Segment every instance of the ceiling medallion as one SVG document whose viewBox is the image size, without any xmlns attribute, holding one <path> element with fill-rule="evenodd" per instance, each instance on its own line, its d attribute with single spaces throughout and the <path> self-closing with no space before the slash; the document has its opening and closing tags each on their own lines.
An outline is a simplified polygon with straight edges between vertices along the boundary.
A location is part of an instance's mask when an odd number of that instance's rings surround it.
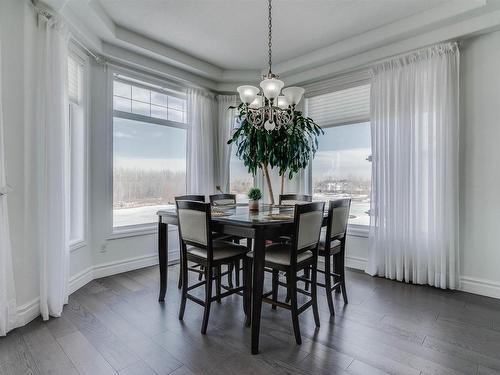
<svg viewBox="0 0 500 375">
<path fill-rule="evenodd" d="M 283 89 L 284 85 L 283 81 L 279 80 L 277 75 L 272 73 L 272 0 L 268 0 L 268 14 L 269 26 L 268 41 L 269 69 L 267 75 L 264 75 L 259 88 L 251 85 L 244 85 L 237 88 L 239 95 L 247 110 L 247 119 L 255 128 L 271 131 L 288 125 L 293 122 L 295 107 L 301 99 L 305 90 L 300 87 L 288 87 Z"/>
</svg>

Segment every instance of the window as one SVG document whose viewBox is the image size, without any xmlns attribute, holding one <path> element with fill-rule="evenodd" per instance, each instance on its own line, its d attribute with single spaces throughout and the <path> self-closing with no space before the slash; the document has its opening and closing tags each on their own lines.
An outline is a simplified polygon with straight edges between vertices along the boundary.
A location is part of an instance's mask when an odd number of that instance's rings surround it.
<svg viewBox="0 0 500 375">
<path fill-rule="evenodd" d="M 172 93 L 169 94 L 157 86 L 157 90 L 141 86 L 140 83 L 134 80 L 135 85 L 120 78 L 115 78 L 114 85 L 114 110 L 136 114 L 149 117 L 183 123 L 187 123 L 186 108 L 186 99 L 182 97 L 172 95 Z"/>
<path fill-rule="evenodd" d="M 239 159 L 236 155 L 236 147 L 231 147 L 230 172 L 230 191 L 232 194 L 236 194 L 236 198 L 237 202 L 244 202 L 248 201 L 247 194 L 250 188 L 254 186 L 254 180 L 253 176 L 249 173 L 242 160 Z"/>
<path fill-rule="evenodd" d="M 230 167 L 230 191 L 232 194 L 236 194 L 236 201 L 239 203 L 247 202 L 248 200 L 247 194 L 250 188 L 254 187 L 254 177 L 249 173 L 247 168 L 244 164 L 243 161 L 236 156 L 237 147 L 233 144 L 231 148 Z M 235 128 L 240 127 L 236 116 L 234 124 Z"/>
<path fill-rule="evenodd" d="M 313 195 L 314 200 L 329 200 L 344 197 L 351 197 L 351 211 L 350 224 L 369 225 L 369 218 L 371 183 L 371 164 L 368 160 L 371 152 L 370 123 L 361 123 L 328 128 L 324 128 L 325 134 L 320 138 L 318 151 L 312 163 Z"/>
<path fill-rule="evenodd" d="M 144 83 L 115 76 L 114 87 L 113 156 L 113 227 L 126 227 L 153 223 L 157 221 L 156 211 L 173 202 L 175 196 L 186 193 L 186 141 L 187 137 L 186 112 L 186 98 L 179 94 L 154 86 L 149 87 Z"/>
<path fill-rule="evenodd" d="M 325 134 L 319 138 L 319 147 L 312 164 L 312 187 L 314 200 L 329 200 L 344 197 L 351 197 L 351 213 L 349 224 L 369 225 L 370 196 L 371 192 L 371 132 L 369 118 L 369 84 L 318 96 L 308 100 L 308 115 L 324 128 Z"/>
<path fill-rule="evenodd" d="M 69 106 L 68 110 L 69 128 L 69 138 L 70 160 L 69 176 L 70 184 L 70 244 L 74 245 L 85 240 L 86 220 L 87 171 L 86 152 L 86 97 L 85 93 L 86 89 L 84 75 L 85 77 L 85 59 L 74 53 L 70 53 L 68 60 L 68 92 Z"/>
</svg>

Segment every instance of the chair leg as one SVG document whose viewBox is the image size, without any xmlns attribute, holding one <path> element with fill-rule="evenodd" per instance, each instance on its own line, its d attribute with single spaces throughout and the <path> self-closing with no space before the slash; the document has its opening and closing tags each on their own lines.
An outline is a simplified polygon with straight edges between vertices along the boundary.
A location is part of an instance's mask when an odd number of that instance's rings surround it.
<svg viewBox="0 0 500 375">
<path fill-rule="evenodd" d="M 347 296 L 345 280 L 345 250 L 344 250 L 339 254 L 340 260 L 340 265 L 341 269 L 339 271 L 341 272 L 339 272 L 341 276 L 341 284 L 342 294 L 344 302 L 344 304 L 348 304 L 348 300 Z"/>
<path fill-rule="evenodd" d="M 188 284 L 187 265 L 183 264 L 188 262 L 182 261 L 181 264 L 182 264 L 181 268 L 182 282 L 182 294 L 180 307 L 179 312 L 179 320 L 183 320 L 186 305 Z"/>
<path fill-rule="evenodd" d="M 203 273 L 200 272 L 198 278 L 199 281 L 201 281 L 203 277 Z M 200 266 L 200 271 L 204 271 L 204 266 Z"/>
<path fill-rule="evenodd" d="M 183 270 L 182 261 L 182 250 L 180 255 L 179 270 L 178 285 L 178 289 L 181 289 L 182 287 L 182 274 Z M 181 244 L 181 239 L 179 235 L 179 244 Z"/>
<path fill-rule="evenodd" d="M 182 261 L 182 257 L 181 255 L 179 270 L 178 285 L 178 289 L 181 289 L 182 287 L 183 271 Z"/>
<path fill-rule="evenodd" d="M 252 276 L 253 260 L 247 257 L 244 259 L 244 283 L 245 289 L 244 298 L 246 302 L 247 307 L 247 311 L 245 325 L 250 328 L 251 322 L 251 306 L 252 300 L 251 302 L 252 292 Z M 245 266 L 246 262 L 246 268 Z"/>
<path fill-rule="evenodd" d="M 272 300 L 276 302 L 277 300 L 278 294 L 278 290 L 279 284 L 278 286 L 279 278 L 279 271 L 277 270 L 273 270 L 272 273 Z M 272 306 L 273 311 L 274 310 L 276 310 L 276 306 L 274 303 Z"/>
<path fill-rule="evenodd" d="M 298 317 L 297 294 L 297 288 L 296 271 L 292 271 L 296 275 L 289 275 L 289 286 L 291 302 L 291 314 L 295 338 L 298 345 L 302 344 L 301 337 Z M 290 272 L 287 273 L 290 274 Z"/>
<path fill-rule="evenodd" d="M 247 320 L 249 320 L 250 311 L 249 307 L 250 307 L 248 295 L 249 291 L 248 290 L 248 273 L 249 261 L 246 257 L 243 260 L 243 281 L 242 279 L 244 289 L 243 292 L 243 308 L 245 315 L 245 325 Z"/>
<path fill-rule="evenodd" d="M 216 291 L 217 303 L 221 304 L 221 297 L 220 299 L 221 292 L 222 276 L 222 268 L 220 265 L 216 267 Z"/>
<path fill-rule="evenodd" d="M 289 303 L 291 298 L 290 295 L 290 287 L 289 289 L 290 282 L 289 273 L 288 271 L 285 275 L 287 287 L 287 291 L 285 300 L 288 304 Z"/>
<path fill-rule="evenodd" d="M 240 260 L 236 260 L 234 263 L 235 271 L 235 283 L 236 287 L 239 287 L 240 285 Z"/>
<path fill-rule="evenodd" d="M 311 271 L 311 269 L 312 268 L 308 267 L 304 269 L 303 277 L 310 280 L 311 276 L 310 277 Z M 308 281 L 306 281 L 305 284 L 305 290 L 307 291 L 309 290 L 309 286 L 310 282 Z"/>
<path fill-rule="evenodd" d="M 317 293 L 317 259 L 316 261 L 316 265 L 312 265 L 311 286 L 311 290 L 312 306 L 315 324 L 319 329 L 320 325 L 320 322 L 318 306 Z"/>
<path fill-rule="evenodd" d="M 331 272 L 331 258 L 330 254 L 326 253 L 324 261 L 325 265 L 325 289 L 330 315 L 334 317 L 335 313 L 332 296 L 331 287 L 332 287 L 331 280 L 332 279 Z"/>
<path fill-rule="evenodd" d="M 227 265 L 228 271 L 228 277 L 227 275 L 228 280 L 228 284 L 229 288 L 233 288 L 233 275 L 234 265 L 235 264 L 231 263 Z"/>
<path fill-rule="evenodd" d="M 201 331 L 202 334 L 206 334 L 210 312 L 212 293 L 212 282 L 213 278 L 212 274 L 213 274 L 212 268 L 213 267 L 209 266 L 205 268 L 205 302 L 203 319 Z"/>
<path fill-rule="evenodd" d="M 335 274 L 340 275 L 341 271 L 341 267 L 339 254 L 335 254 L 332 259 L 333 263 L 333 271 Z M 334 283 L 340 282 L 341 281 L 341 277 L 339 276 L 334 276 Z M 341 293 L 341 288 L 339 287 L 335 289 L 336 294 L 337 293 Z"/>
</svg>

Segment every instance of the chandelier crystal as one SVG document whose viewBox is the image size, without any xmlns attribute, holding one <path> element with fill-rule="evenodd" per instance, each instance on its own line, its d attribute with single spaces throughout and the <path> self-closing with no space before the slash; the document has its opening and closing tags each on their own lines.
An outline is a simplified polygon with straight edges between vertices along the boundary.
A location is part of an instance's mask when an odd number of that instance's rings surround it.
<svg viewBox="0 0 500 375">
<path fill-rule="evenodd" d="M 249 85 L 244 85 L 237 88 L 241 100 L 246 107 L 247 115 L 247 120 L 256 128 L 271 131 L 291 124 L 294 118 L 295 106 L 300 102 L 305 90 L 300 87 L 291 87 L 283 88 L 285 84 L 276 74 L 272 73 L 272 0 L 268 0 L 268 19 L 269 23 L 268 44 L 269 68 L 267 74 L 263 76 L 259 86 L 261 88 Z"/>
</svg>

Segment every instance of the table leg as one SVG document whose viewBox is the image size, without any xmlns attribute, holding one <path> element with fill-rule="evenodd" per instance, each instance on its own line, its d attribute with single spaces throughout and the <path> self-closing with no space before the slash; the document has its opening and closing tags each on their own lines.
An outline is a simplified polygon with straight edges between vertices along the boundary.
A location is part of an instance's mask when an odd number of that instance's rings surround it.
<svg viewBox="0 0 500 375">
<path fill-rule="evenodd" d="M 251 343 L 251 353 L 258 355 L 261 313 L 264 278 L 265 250 L 265 239 L 261 230 L 256 230 L 256 233 L 254 243 L 254 255 L 253 259 L 254 263 L 253 270 L 252 297 L 252 319 L 251 328 L 252 332 Z"/>
<path fill-rule="evenodd" d="M 161 216 L 158 226 L 158 254 L 159 258 L 160 280 L 160 285 L 159 302 L 164 302 L 167 287 L 168 267 L 168 224 L 161 222 Z"/>
</svg>

